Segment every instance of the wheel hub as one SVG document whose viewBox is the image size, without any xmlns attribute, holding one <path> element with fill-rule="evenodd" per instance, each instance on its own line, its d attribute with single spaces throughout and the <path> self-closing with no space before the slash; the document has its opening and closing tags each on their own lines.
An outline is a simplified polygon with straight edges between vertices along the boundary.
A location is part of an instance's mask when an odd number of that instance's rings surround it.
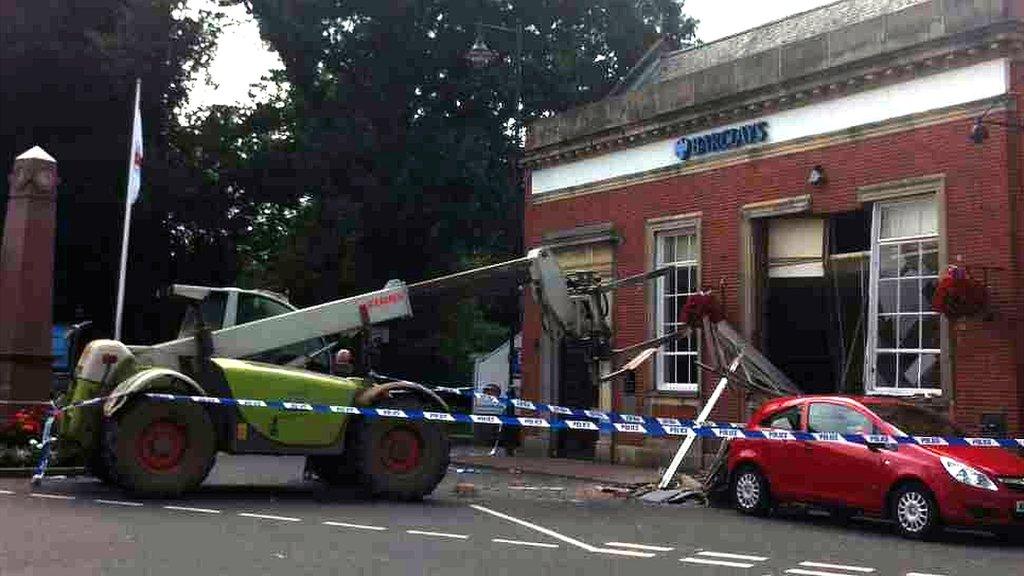
<svg viewBox="0 0 1024 576">
<path fill-rule="evenodd" d="M 165 421 L 156 421 L 147 425 L 139 435 L 136 441 L 136 455 L 139 462 L 145 469 L 156 472 L 163 472 L 173 469 L 179 465 L 185 453 L 187 441 L 185 426 L 176 423 Z"/>
<path fill-rule="evenodd" d="M 750 473 L 745 473 L 737 480 L 737 485 L 736 496 L 739 503 L 743 508 L 748 509 L 755 507 L 759 499 L 760 493 L 760 486 L 755 476 Z"/>
<path fill-rule="evenodd" d="M 929 509 L 928 504 L 922 495 L 915 492 L 908 492 L 901 497 L 898 503 L 897 512 L 898 519 L 901 525 L 910 532 L 917 532 L 923 529 L 926 525 L 928 521 Z"/>
<path fill-rule="evenodd" d="M 388 471 L 396 473 L 407 473 L 415 469 L 420 465 L 422 448 L 422 441 L 418 433 L 411 429 L 404 428 L 395 428 L 387 432 L 382 439 L 379 447 L 383 465 Z"/>
</svg>

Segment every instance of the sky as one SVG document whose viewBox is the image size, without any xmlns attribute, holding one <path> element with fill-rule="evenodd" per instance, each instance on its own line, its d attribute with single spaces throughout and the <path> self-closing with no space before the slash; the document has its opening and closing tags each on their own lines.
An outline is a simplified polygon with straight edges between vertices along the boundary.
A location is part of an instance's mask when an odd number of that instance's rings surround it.
<svg viewBox="0 0 1024 576">
<path fill-rule="evenodd" d="M 216 55 L 209 70 L 210 77 L 217 86 L 209 86 L 204 81 L 194 82 L 190 92 L 190 108 L 216 104 L 237 104 L 247 102 L 250 85 L 259 81 L 269 70 L 280 66 L 280 61 L 275 54 L 267 50 L 260 38 L 257 26 L 240 5 L 227 9 L 215 8 L 213 0 L 190 0 L 190 9 L 202 8 L 223 10 L 235 22 L 227 27 L 219 40 Z M 800 12 L 830 3 L 836 0 L 685 0 L 683 7 L 684 12 L 700 21 L 696 34 L 701 41 L 708 42 L 727 36 Z"/>
</svg>

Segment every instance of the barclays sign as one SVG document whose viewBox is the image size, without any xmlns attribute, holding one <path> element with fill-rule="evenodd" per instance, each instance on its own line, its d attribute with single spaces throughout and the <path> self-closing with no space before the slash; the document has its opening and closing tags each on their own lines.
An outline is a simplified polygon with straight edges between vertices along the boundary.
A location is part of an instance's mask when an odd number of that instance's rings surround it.
<svg viewBox="0 0 1024 576">
<path fill-rule="evenodd" d="M 692 137 L 684 137 L 675 142 L 675 154 L 682 162 L 694 157 L 739 148 L 748 144 L 762 143 L 768 139 L 768 121 L 759 122 Z"/>
</svg>

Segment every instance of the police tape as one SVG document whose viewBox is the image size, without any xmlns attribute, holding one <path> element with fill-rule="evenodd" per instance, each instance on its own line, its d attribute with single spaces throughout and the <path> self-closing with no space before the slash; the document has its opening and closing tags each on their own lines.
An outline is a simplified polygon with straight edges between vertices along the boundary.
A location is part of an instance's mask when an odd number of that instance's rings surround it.
<svg viewBox="0 0 1024 576">
<path fill-rule="evenodd" d="M 998 438 L 911 436 L 849 434 L 833 432 L 810 432 L 775 430 L 758 430 L 725 426 L 710 422 L 650 417 L 565 408 L 563 412 L 549 409 L 555 407 L 547 404 L 533 404 L 538 412 L 547 412 L 557 418 L 552 420 L 536 417 L 453 413 L 404 409 L 361 407 L 275 400 L 260 400 L 178 395 L 161 393 L 145 393 L 146 397 L 157 401 L 192 402 L 203 404 L 286 411 L 390 418 L 448 423 L 465 423 L 559 430 L 578 430 L 605 433 L 619 432 L 658 437 L 686 436 L 692 433 L 699 437 L 726 439 L 752 439 L 780 441 L 869 444 L 911 444 L 925 446 L 956 446 L 1024 448 L 1024 438 Z M 96 398 L 74 405 L 78 407 L 101 402 L 105 398 Z M 566 415 L 578 418 L 577 413 L 587 419 L 566 419 Z"/>
</svg>

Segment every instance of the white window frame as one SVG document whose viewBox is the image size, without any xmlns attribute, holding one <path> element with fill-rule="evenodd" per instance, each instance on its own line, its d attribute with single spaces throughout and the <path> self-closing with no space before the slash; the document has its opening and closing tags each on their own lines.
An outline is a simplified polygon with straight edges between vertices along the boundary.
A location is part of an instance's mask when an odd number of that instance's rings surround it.
<svg viewBox="0 0 1024 576">
<path fill-rule="evenodd" d="M 695 269 L 696 286 L 699 290 L 701 279 L 700 255 L 701 251 L 701 237 L 698 224 L 694 222 L 673 227 L 659 227 L 652 230 L 652 243 L 651 250 L 652 262 L 655 269 L 669 264 Z M 701 383 L 701 369 L 695 368 L 693 382 L 664 382 L 665 362 L 676 357 L 692 356 L 699 359 L 701 352 L 701 341 L 697 335 L 691 336 L 696 345 L 694 351 L 667 352 L 664 344 L 659 350 L 655 364 L 655 386 L 657 391 L 695 394 L 699 392 Z M 672 295 L 675 299 L 675 314 L 677 322 L 668 322 L 664 317 L 664 300 L 671 295 L 665 295 L 666 277 L 657 278 L 654 284 L 653 311 L 654 335 L 659 338 L 667 333 L 666 326 L 671 324 L 679 327 L 678 316 L 685 301 L 684 296 L 694 292 L 677 292 Z M 669 237 L 675 238 L 687 236 L 693 237 L 695 259 L 662 262 L 662 239 Z"/>
<path fill-rule="evenodd" d="M 943 341 L 941 334 L 941 316 L 939 327 L 939 349 L 910 348 L 900 348 L 897 335 L 896 348 L 879 350 L 878 346 L 879 294 L 879 282 L 882 262 L 880 255 L 882 245 L 900 245 L 914 242 L 935 241 L 937 251 L 942 249 L 942 229 L 938 204 L 940 196 L 936 193 L 875 202 L 872 207 L 871 240 L 871 248 L 868 331 L 866 345 L 864 376 L 865 393 L 875 395 L 892 395 L 903 396 L 924 395 L 937 396 L 943 393 L 941 381 L 942 365 L 944 360 Z M 877 358 L 879 353 L 930 354 L 936 355 L 936 367 L 940 375 L 938 386 L 933 388 L 882 386 L 877 386 Z M 936 211 L 936 230 L 934 234 L 926 234 L 880 239 L 881 227 L 881 212 L 883 208 L 904 204 L 919 203 L 925 200 L 931 201 Z M 898 306 L 894 315 L 921 316 L 939 315 L 926 309 L 919 312 L 901 313 Z M 940 257 L 937 262 L 936 279 L 941 274 L 942 262 Z M 920 384 L 921 369 L 919 364 L 918 373 L 918 384 Z M 913 276 L 920 279 L 925 277 Z"/>
</svg>

